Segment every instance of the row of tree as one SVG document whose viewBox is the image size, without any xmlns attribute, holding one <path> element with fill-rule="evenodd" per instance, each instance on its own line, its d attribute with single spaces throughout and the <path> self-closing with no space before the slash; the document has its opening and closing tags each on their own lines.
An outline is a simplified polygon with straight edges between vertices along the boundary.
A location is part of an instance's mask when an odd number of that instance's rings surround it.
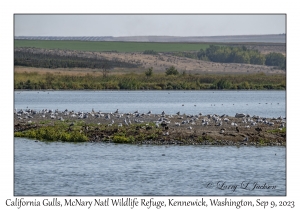
<svg viewBox="0 0 300 210">
<path fill-rule="evenodd" d="M 110 69 L 115 67 L 134 68 L 138 67 L 138 64 L 129 63 L 120 61 L 115 59 L 116 60 L 108 60 L 103 58 L 87 57 L 82 57 L 75 55 L 77 54 L 71 55 L 64 55 L 45 53 L 36 53 L 24 50 L 19 52 L 19 50 L 14 52 L 14 65 L 34 67 L 45 68 L 79 68 L 106 69 Z"/>
<path fill-rule="evenodd" d="M 203 60 L 215 62 L 226 63 L 240 63 L 260 65 L 275 66 L 282 70 L 286 70 L 286 57 L 282 54 L 273 52 L 265 55 L 260 53 L 258 50 L 249 50 L 246 46 L 238 47 L 222 46 L 214 45 L 210 45 L 207 49 L 203 50 L 203 49 L 197 52 L 172 52 L 166 53 L 175 56 Z M 158 53 L 153 50 L 146 50 L 143 54 L 148 54 L 157 55 Z"/>
<path fill-rule="evenodd" d="M 276 66 L 283 70 L 287 69 L 286 68 L 286 57 L 280 53 L 270 53 L 266 55 L 261 54 L 258 50 L 248 50 L 245 46 L 241 47 L 235 47 L 223 46 L 211 45 L 205 50 L 201 49 L 197 54 L 198 59 L 202 60 L 206 60 L 214 62 L 229 63 L 239 63 L 252 64 L 261 65 Z"/>
</svg>

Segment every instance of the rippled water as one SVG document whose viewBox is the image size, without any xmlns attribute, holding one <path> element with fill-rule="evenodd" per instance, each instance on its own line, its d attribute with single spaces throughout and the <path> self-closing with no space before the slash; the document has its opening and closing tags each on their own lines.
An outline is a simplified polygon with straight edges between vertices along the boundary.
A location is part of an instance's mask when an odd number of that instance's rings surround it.
<svg viewBox="0 0 300 210">
<path fill-rule="evenodd" d="M 209 146 L 177 146 L 133 145 L 106 143 L 69 143 L 55 142 L 49 143 L 19 138 L 15 138 L 14 153 L 14 195 L 21 195 L 149 195 L 286 195 L 286 147 L 255 147 L 247 146 L 243 147 Z M 14 104 L 15 108 L 20 109 L 30 108 L 39 110 L 44 109 L 58 109 L 62 111 L 66 109 L 77 111 L 91 111 L 94 107 L 94 111 L 112 112 L 117 109 L 121 112 L 133 112 L 137 110 L 144 112 L 160 113 L 164 111 L 168 114 L 174 114 L 179 111 L 188 114 L 226 114 L 233 116 L 238 112 L 267 117 L 273 117 L 286 116 L 286 91 L 280 91 L 121 91 L 15 91 Z M 265 189 L 253 189 L 255 183 Z"/>
<path fill-rule="evenodd" d="M 258 115 L 264 117 L 286 117 L 286 91 L 15 91 L 15 108 L 20 109 L 28 108 L 40 110 L 43 109 L 58 109 L 62 111 L 66 109 L 77 111 L 91 111 L 94 107 L 94 111 L 113 112 L 118 109 L 122 112 L 133 112 L 137 110 L 141 112 L 147 112 L 150 110 L 154 113 L 160 113 L 164 111 L 168 114 L 174 114 L 178 112 L 189 114 L 217 114 L 221 115 L 226 114 L 233 116 L 237 113 L 244 113 L 252 115 Z"/>
<path fill-rule="evenodd" d="M 142 195 L 286 195 L 286 147 L 253 147 L 247 146 L 243 147 L 209 146 L 175 146 L 133 145 L 105 143 L 70 143 L 54 142 L 48 143 L 20 138 L 15 138 L 14 155 L 14 195 L 47 195 L 51 196 L 64 195 Z M 256 181 L 259 186 L 276 186 L 271 189 L 252 189 Z M 249 183 L 245 190 L 241 186 L 242 182 Z"/>
</svg>

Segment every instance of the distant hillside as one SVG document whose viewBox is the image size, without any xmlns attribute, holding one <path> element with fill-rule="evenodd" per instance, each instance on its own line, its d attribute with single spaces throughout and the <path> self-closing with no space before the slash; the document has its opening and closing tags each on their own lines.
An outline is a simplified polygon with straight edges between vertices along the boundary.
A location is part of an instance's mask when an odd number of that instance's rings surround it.
<svg viewBox="0 0 300 210">
<path fill-rule="evenodd" d="M 104 36 L 92 36 L 94 37 L 86 36 L 77 37 L 73 36 L 15 36 L 16 40 L 69 40 L 92 41 L 113 41 L 136 42 L 198 42 L 217 43 L 221 42 L 226 43 L 286 43 L 286 34 L 273 34 L 269 35 L 248 35 L 226 36 L 196 36 L 190 37 L 168 36 L 126 36 L 122 37 Z"/>
</svg>

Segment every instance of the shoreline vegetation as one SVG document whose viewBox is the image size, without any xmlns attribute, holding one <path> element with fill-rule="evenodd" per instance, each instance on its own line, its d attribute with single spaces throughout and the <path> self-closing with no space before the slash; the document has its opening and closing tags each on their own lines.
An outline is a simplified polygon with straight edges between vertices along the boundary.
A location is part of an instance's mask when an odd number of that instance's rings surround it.
<svg viewBox="0 0 300 210">
<path fill-rule="evenodd" d="M 197 115 L 182 115 L 179 113 L 173 115 L 164 113 L 158 114 L 133 112 L 135 113 L 120 113 L 118 110 L 114 113 L 88 112 L 82 112 L 51 110 L 44 110 L 38 111 L 28 109 L 24 110 L 15 110 L 14 117 L 14 136 L 47 141 L 78 142 L 101 142 L 116 143 L 139 144 L 168 145 L 217 145 L 240 146 L 244 145 L 255 146 L 286 146 L 286 119 L 281 117 L 275 118 L 266 118 L 241 114 L 232 117 L 225 115 L 208 115 L 204 116 L 200 113 Z"/>
<path fill-rule="evenodd" d="M 243 89 L 260 90 L 286 90 L 286 58 L 282 53 L 272 52 L 264 54 L 257 50 L 249 49 L 245 46 L 239 47 L 212 45 L 200 43 L 198 51 L 174 51 L 180 44 L 169 43 L 163 44 L 147 43 L 147 47 L 154 47 L 154 50 L 145 50 L 141 52 L 130 51 L 131 48 L 127 48 L 128 52 L 120 53 L 113 51 L 102 52 L 86 51 L 79 51 L 67 49 L 47 49 L 28 47 L 20 48 L 18 43 L 24 41 L 17 40 L 14 55 L 14 89 L 22 89 L 43 90 L 47 89 L 64 90 L 105 90 L 109 89 L 116 90 L 206 90 L 210 89 L 219 90 L 239 90 Z M 114 47 L 118 46 L 127 47 L 131 46 L 143 48 L 145 44 L 133 43 L 96 43 L 96 44 Z M 172 51 L 160 52 L 168 45 Z M 31 71 L 20 71 L 22 67 Z M 83 42 L 87 47 L 92 43 Z M 40 42 L 43 48 L 46 42 Z M 181 43 L 189 47 L 194 45 Z M 77 69 L 85 69 L 80 71 Z"/>
<path fill-rule="evenodd" d="M 154 74 L 150 68 L 143 74 L 132 73 L 122 74 L 110 74 L 105 76 L 93 73 L 88 73 L 84 75 L 70 75 L 62 73 L 48 73 L 50 72 L 42 73 L 37 71 L 29 72 L 14 72 L 14 89 L 27 90 L 45 90 L 49 89 L 58 90 L 244 90 L 286 90 L 286 75 L 267 75 L 263 73 L 251 74 L 246 75 L 242 74 L 237 75 L 235 74 L 224 75 L 214 74 L 201 74 L 197 75 L 193 74 L 180 73 L 173 67 L 166 69 L 166 73 L 156 73 Z M 171 68 L 175 73 L 166 74 Z"/>
</svg>

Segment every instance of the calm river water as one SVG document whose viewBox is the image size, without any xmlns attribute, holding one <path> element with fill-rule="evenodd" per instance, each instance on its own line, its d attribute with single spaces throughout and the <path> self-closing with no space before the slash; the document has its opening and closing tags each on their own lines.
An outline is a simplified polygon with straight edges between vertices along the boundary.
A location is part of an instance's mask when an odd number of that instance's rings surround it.
<svg viewBox="0 0 300 210">
<path fill-rule="evenodd" d="M 252 115 L 257 115 L 265 117 L 273 117 L 286 116 L 286 91 L 21 91 L 15 91 L 15 108 L 20 109 L 28 108 L 40 110 L 43 109 L 58 109 L 63 112 L 65 109 L 77 111 L 91 111 L 94 107 L 94 111 L 113 112 L 117 109 L 121 112 L 133 112 L 137 110 L 142 113 L 150 110 L 154 113 L 160 113 L 164 111 L 168 114 L 174 114 L 178 112 L 189 114 L 217 114 L 221 115 L 226 114 L 233 117 L 236 113 L 244 113 Z"/>
<path fill-rule="evenodd" d="M 58 142 L 50 143 L 40 142 L 16 137 L 15 142 L 14 191 L 15 195 L 48 195 L 52 196 L 61 195 L 163 195 L 286 195 L 286 147 L 250 147 L 198 146 L 157 146 L 141 145 L 143 146 L 106 143 L 64 143 Z M 256 182 L 260 188 L 266 186 L 271 188 L 267 189 L 260 189 L 254 188 Z"/>
<path fill-rule="evenodd" d="M 106 143 L 86 143 L 38 142 L 23 138 L 14 138 L 14 195 L 47 195 L 52 196 L 65 195 L 87 195 L 91 196 L 100 195 L 232 195 L 286 195 L 286 147 L 256 147 L 246 146 L 242 147 L 210 146 L 168 146 L 130 145 Z M 268 117 L 286 116 L 285 103 L 285 91 L 144 91 L 137 91 L 131 92 L 118 91 L 15 91 L 15 109 L 27 108 L 40 110 L 45 108 L 49 109 L 89 111 L 93 108 L 97 111 L 112 112 L 118 109 L 122 112 L 133 112 L 137 110 L 141 112 L 146 112 L 150 110 L 154 113 L 160 113 L 164 110 L 168 114 L 175 114 L 178 110 L 182 113 L 191 114 L 202 112 L 202 114 L 227 114 L 233 116 L 237 112 L 241 112 Z"/>
</svg>

